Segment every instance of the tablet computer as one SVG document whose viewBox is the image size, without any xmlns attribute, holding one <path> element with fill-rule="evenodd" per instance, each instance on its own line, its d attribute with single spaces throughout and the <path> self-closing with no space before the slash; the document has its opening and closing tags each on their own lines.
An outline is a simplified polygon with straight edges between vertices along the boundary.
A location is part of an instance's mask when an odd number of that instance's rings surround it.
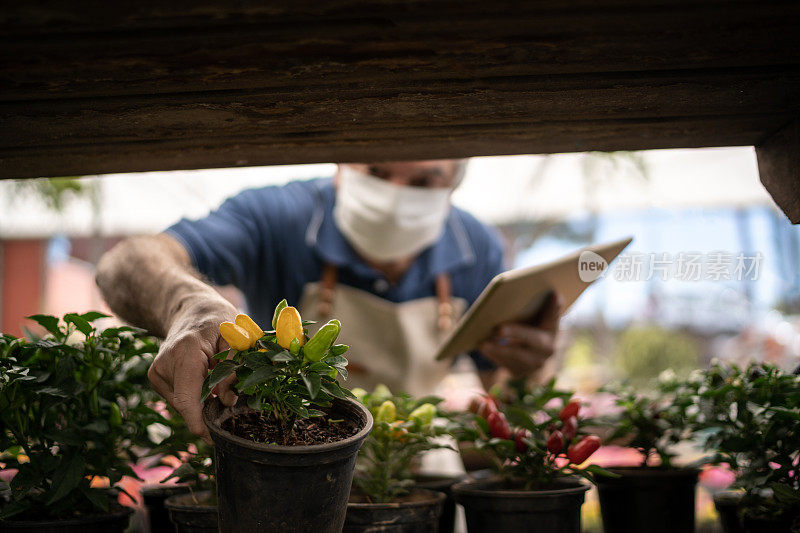
<svg viewBox="0 0 800 533">
<path fill-rule="evenodd" d="M 633 241 L 631 237 L 614 242 L 586 247 L 554 261 L 534 266 L 506 271 L 495 276 L 465 313 L 438 349 L 436 359 L 440 360 L 473 350 L 483 341 L 490 337 L 495 327 L 505 322 L 530 320 L 538 313 L 549 294 L 556 292 L 561 296 L 563 303 L 562 315 L 587 287 L 607 270 L 610 263 Z"/>
</svg>

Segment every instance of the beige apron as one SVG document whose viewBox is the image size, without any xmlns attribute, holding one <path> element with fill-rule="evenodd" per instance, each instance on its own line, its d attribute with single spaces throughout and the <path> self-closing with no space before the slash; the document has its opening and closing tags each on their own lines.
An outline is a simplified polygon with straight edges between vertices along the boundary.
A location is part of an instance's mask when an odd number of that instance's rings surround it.
<svg viewBox="0 0 800 533">
<path fill-rule="evenodd" d="M 335 283 L 335 268 L 329 266 L 324 269 L 322 282 L 306 284 L 299 305 L 302 318 L 322 322 L 333 316 L 341 321 L 342 329 L 338 342 L 349 345 L 351 349 L 344 355 L 349 359 L 347 388 L 360 387 L 370 391 L 379 383 L 385 384 L 394 392 L 402 391 L 417 396 L 432 394 L 449 369 L 451 361 L 434 361 L 435 352 L 454 320 L 461 316 L 466 308 L 466 301 L 460 298 L 452 298 L 449 292 L 449 277 L 441 276 L 437 281 L 437 296 L 418 299 L 400 303 L 394 303 L 365 291 Z M 312 334 L 315 330 L 313 325 L 308 333 Z"/>
</svg>

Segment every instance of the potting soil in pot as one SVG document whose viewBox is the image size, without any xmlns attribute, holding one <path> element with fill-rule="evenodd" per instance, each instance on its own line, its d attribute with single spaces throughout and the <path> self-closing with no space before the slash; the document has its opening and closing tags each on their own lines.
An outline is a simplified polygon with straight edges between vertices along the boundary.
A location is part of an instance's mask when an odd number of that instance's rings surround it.
<svg viewBox="0 0 800 533">
<path fill-rule="evenodd" d="M 223 422 L 222 428 L 236 436 L 259 443 L 270 443 L 293 446 L 325 444 L 343 440 L 356 434 L 360 428 L 350 420 L 338 420 L 333 424 L 329 415 L 306 419 L 296 421 L 293 433 L 284 442 L 284 435 L 280 427 L 270 419 L 262 416 L 257 412 L 246 412 L 232 416 Z"/>
</svg>

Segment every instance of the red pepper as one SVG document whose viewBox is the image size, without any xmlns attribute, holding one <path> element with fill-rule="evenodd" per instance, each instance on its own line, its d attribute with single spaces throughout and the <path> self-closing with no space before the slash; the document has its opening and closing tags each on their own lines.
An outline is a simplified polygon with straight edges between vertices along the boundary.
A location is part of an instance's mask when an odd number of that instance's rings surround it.
<svg viewBox="0 0 800 533">
<path fill-rule="evenodd" d="M 570 441 L 575 437 L 577 433 L 577 429 L 578 425 L 577 418 L 573 416 L 564 421 L 563 427 L 561 431 L 566 441 Z"/>
<path fill-rule="evenodd" d="M 478 415 L 488 421 L 489 417 L 492 413 L 498 412 L 495 403 L 491 400 L 485 397 L 481 399 L 481 403 L 478 407 L 477 412 Z"/>
<path fill-rule="evenodd" d="M 550 435 L 547 441 L 547 447 L 549 451 L 553 454 L 558 454 L 563 451 L 564 441 L 564 437 L 560 430 L 554 430 Z"/>
<path fill-rule="evenodd" d="M 563 407 L 558 416 L 563 421 L 565 421 L 572 417 L 577 417 L 581 406 L 580 402 L 576 400 L 572 400 Z"/>
<path fill-rule="evenodd" d="M 522 440 L 530 437 L 530 433 L 527 429 L 521 428 L 515 432 L 515 438 L 514 436 L 515 444 L 515 450 L 519 453 L 524 453 L 528 450 L 528 445 Z"/>
<path fill-rule="evenodd" d="M 507 440 L 511 438 L 511 432 L 510 427 L 504 415 L 501 412 L 495 411 L 490 413 L 487 420 L 489 427 L 491 436 L 502 439 Z"/>
<path fill-rule="evenodd" d="M 568 448 L 567 456 L 571 463 L 576 464 L 581 464 L 591 456 L 601 445 L 601 439 L 597 436 L 591 435 L 585 437 L 576 444 Z"/>
</svg>

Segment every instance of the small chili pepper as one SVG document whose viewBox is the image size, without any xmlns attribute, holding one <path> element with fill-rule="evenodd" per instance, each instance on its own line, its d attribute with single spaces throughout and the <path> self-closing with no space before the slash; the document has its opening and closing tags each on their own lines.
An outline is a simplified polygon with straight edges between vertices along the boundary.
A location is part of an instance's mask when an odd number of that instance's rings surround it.
<svg viewBox="0 0 800 533">
<path fill-rule="evenodd" d="M 379 423 L 380 422 L 385 422 L 390 423 L 395 421 L 396 417 L 396 408 L 394 403 L 389 400 L 385 400 L 379 407 L 375 415 L 375 421 Z"/>
<path fill-rule="evenodd" d="M 109 424 L 113 427 L 119 427 L 122 423 L 122 417 L 121 412 L 119 406 L 115 403 L 111 403 L 110 406 Z"/>
<path fill-rule="evenodd" d="M 525 453 L 528 448 L 528 444 L 522 440 L 530 437 L 530 433 L 527 429 L 521 428 L 515 432 L 514 440 L 515 442 L 515 450 L 520 453 Z"/>
<path fill-rule="evenodd" d="M 578 425 L 577 418 L 573 416 L 564 421 L 563 426 L 561 430 L 563 436 L 567 442 L 571 440 L 576 436 L 577 432 Z"/>
<path fill-rule="evenodd" d="M 597 436 L 591 435 L 585 437 L 576 444 L 569 447 L 567 452 L 567 456 L 571 463 L 576 464 L 580 464 L 587 460 L 601 445 L 601 439 Z"/>
<path fill-rule="evenodd" d="M 283 309 L 288 306 L 287 300 L 283 299 L 275 308 L 272 320 L 272 326 L 273 330 L 277 329 L 277 324 L 278 318 Z"/>
<path fill-rule="evenodd" d="M 297 340 L 299 347 L 302 347 L 305 343 L 305 336 L 300 315 L 296 308 L 289 306 L 282 309 L 278 317 L 276 325 L 276 342 L 285 349 L 289 349 L 293 339 Z"/>
<path fill-rule="evenodd" d="M 572 417 L 577 417 L 581 406 L 580 402 L 576 400 L 572 400 L 563 407 L 558 416 L 563 421 L 565 421 Z"/>
<path fill-rule="evenodd" d="M 390 399 L 393 395 L 389 388 L 384 384 L 380 383 L 375 386 L 373 391 L 372 396 L 376 401 Z"/>
<path fill-rule="evenodd" d="M 504 414 L 498 411 L 494 411 L 489 415 L 487 420 L 491 436 L 502 439 L 507 440 L 511 438 L 511 430 Z"/>
<path fill-rule="evenodd" d="M 254 322 L 252 318 L 245 314 L 238 314 L 235 318 L 235 324 L 246 330 L 249 336 L 251 344 L 250 347 L 254 347 L 257 341 L 264 336 L 263 330 Z"/>
<path fill-rule="evenodd" d="M 548 438 L 547 443 L 547 449 L 553 454 L 557 455 L 563 451 L 564 441 L 564 437 L 560 430 L 554 430 Z"/>
<path fill-rule="evenodd" d="M 303 348 L 304 355 L 310 360 L 314 362 L 320 361 L 329 348 L 331 347 L 338 337 L 341 329 L 341 325 L 339 321 L 334 319 L 330 321 L 319 329 L 311 339 L 307 342 Z"/>
<path fill-rule="evenodd" d="M 496 405 L 494 402 L 486 398 L 482 398 L 482 402 L 477 411 L 478 416 L 482 417 L 488 421 L 489 416 L 493 413 L 498 412 Z"/>
<path fill-rule="evenodd" d="M 405 422 L 402 420 L 397 420 L 391 424 L 392 430 L 391 437 L 399 442 L 404 443 L 408 440 L 408 430 L 404 427 L 399 427 Z"/>
<path fill-rule="evenodd" d="M 251 346 L 251 340 L 247 331 L 243 328 L 231 322 L 224 322 L 220 324 L 219 329 L 221 335 L 231 348 L 238 351 L 243 351 L 249 349 Z"/>
<path fill-rule="evenodd" d="M 430 403 L 424 403 L 415 409 L 409 414 L 409 418 L 417 421 L 421 425 L 425 426 L 431 424 L 437 412 L 436 407 Z"/>
</svg>

